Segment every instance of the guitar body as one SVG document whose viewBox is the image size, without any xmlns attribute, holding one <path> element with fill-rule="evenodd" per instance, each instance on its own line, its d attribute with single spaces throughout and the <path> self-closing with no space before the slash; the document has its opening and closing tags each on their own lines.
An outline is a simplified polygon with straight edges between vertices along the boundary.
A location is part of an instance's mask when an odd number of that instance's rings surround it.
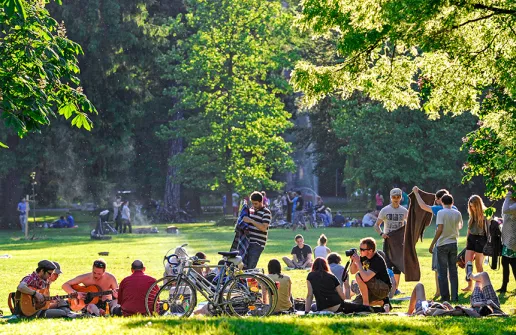
<svg viewBox="0 0 516 335">
<path fill-rule="evenodd" d="M 86 298 L 83 300 L 75 298 L 70 298 L 69 303 L 71 310 L 75 311 L 79 311 L 86 307 L 89 304 L 97 304 L 103 295 L 108 295 L 112 293 L 112 291 L 102 291 L 101 287 L 97 285 L 91 285 L 87 286 L 79 285 L 72 285 L 73 289 L 78 292 L 86 293 Z"/>
<path fill-rule="evenodd" d="M 21 314 L 27 317 L 31 317 L 41 310 L 45 310 L 49 308 L 50 301 L 37 302 L 33 296 L 16 291 L 15 298 L 18 302 Z M 36 289 L 32 287 L 29 287 L 30 289 L 35 290 L 45 296 L 49 295 L 49 289 Z"/>
</svg>

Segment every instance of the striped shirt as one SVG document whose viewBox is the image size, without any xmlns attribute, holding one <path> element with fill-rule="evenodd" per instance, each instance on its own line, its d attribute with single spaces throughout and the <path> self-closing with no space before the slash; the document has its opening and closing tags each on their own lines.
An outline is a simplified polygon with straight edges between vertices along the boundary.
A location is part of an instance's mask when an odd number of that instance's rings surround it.
<svg viewBox="0 0 516 335">
<path fill-rule="evenodd" d="M 256 243 L 261 246 L 265 247 L 267 241 L 268 233 L 268 229 L 264 232 L 260 230 L 252 224 L 249 224 L 249 235 L 250 243 Z M 250 218 L 260 223 L 263 223 L 269 225 L 271 222 L 271 212 L 268 208 L 264 207 L 258 210 L 255 209 L 254 213 L 250 214 Z"/>
</svg>

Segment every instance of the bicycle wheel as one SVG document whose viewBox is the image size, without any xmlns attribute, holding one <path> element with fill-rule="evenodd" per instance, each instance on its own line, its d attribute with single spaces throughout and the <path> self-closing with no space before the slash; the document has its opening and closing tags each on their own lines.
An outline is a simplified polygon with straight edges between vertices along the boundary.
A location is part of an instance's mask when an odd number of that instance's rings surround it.
<svg viewBox="0 0 516 335">
<path fill-rule="evenodd" d="M 145 300 L 146 304 L 147 313 L 151 315 L 165 316 L 186 317 L 190 316 L 194 309 L 197 303 L 197 293 L 194 285 L 187 279 L 183 277 L 164 277 L 152 285 L 147 292 Z"/>
<path fill-rule="evenodd" d="M 239 317 L 250 316 L 256 316 L 261 317 L 270 315 L 273 311 L 274 295 L 273 291 L 264 279 L 253 274 L 241 274 L 236 276 L 226 283 L 222 290 L 222 295 L 219 303 L 227 306 L 226 310 L 228 314 Z"/>
<path fill-rule="evenodd" d="M 256 276 L 264 280 L 264 281 L 269 287 L 271 289 L 272 295 L 271 307 L 274 312 L 274 310 L 278 302 L 279 297 L 278 293 L 278 289 L 276 285 L 276 282 L 274 281 L 266 275 L 258 272 L 259 273 L 252 273 Z"/>
</svg>

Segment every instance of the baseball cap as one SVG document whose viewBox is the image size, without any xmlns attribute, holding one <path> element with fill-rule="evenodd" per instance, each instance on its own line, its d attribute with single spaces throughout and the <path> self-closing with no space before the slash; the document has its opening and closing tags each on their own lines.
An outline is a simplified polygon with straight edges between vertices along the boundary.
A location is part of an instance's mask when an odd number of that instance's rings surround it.
<svg viewBox="0 0 516 335">
<path fill-rule="evenodd" d="M 55 270 L 56 268 L 55 264 L 52 262 L 48 260 L 40 260 L 42 261 L 38 262 L 38 268 L 42 268 L 46 270 Z"/>
<path fill-rule="evenodd" d="M 402 196 L 402 190 L 398 188 L 393 188 L 390 192 L 390 196 Z"/>
<path fill-rule="evenodd" d="M 57 275 L 64 273 L 61 271 L 60 264 L 57 262 L 53 261 L 53 262 L 55 266 L 55 268 L 54 273 L 59 274 Z"/>
</svg>

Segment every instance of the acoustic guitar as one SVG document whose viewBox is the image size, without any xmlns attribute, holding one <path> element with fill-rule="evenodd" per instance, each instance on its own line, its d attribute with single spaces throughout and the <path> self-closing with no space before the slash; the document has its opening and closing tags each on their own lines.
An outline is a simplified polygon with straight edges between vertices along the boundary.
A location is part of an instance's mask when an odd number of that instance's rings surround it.
<svg viewBox="0 0 516 335">
<path fill-rule="evenodd" d="M 36 300 L 34 296 L 20 292 L 21 291 L 16 291 L 15 296 L 15 300 L 18 304 L 21 314 L 27 317 L 31 317 L 41 310 L 45 310 L 49 308 L 51 302 L 57 300 L 77 297 L 76 293 L 67 295 L 55 296 L 49 296 L 49 292 L 48 288 L 44 289 L 36 289 L 30 286 L 29 288 L 38 292 L 44 296 L 44 300 L 40 302 Z"/>
<path fill-rule="evenodd" d="M 69 303 L 71 310 L 75 311 L 79 311 L 86 307 L 89 304 L 97 304 L 102 296 L 112 294 L 112 290 L 104 291 L 97 285 L 91 285 L 87 286 L 79 285 L 72 285 L 73 289 L 78 292 L 86 293 L 86 296 L 84 300 L 80 299 L 76 297 L 69 299 Z"/>
</svg>

